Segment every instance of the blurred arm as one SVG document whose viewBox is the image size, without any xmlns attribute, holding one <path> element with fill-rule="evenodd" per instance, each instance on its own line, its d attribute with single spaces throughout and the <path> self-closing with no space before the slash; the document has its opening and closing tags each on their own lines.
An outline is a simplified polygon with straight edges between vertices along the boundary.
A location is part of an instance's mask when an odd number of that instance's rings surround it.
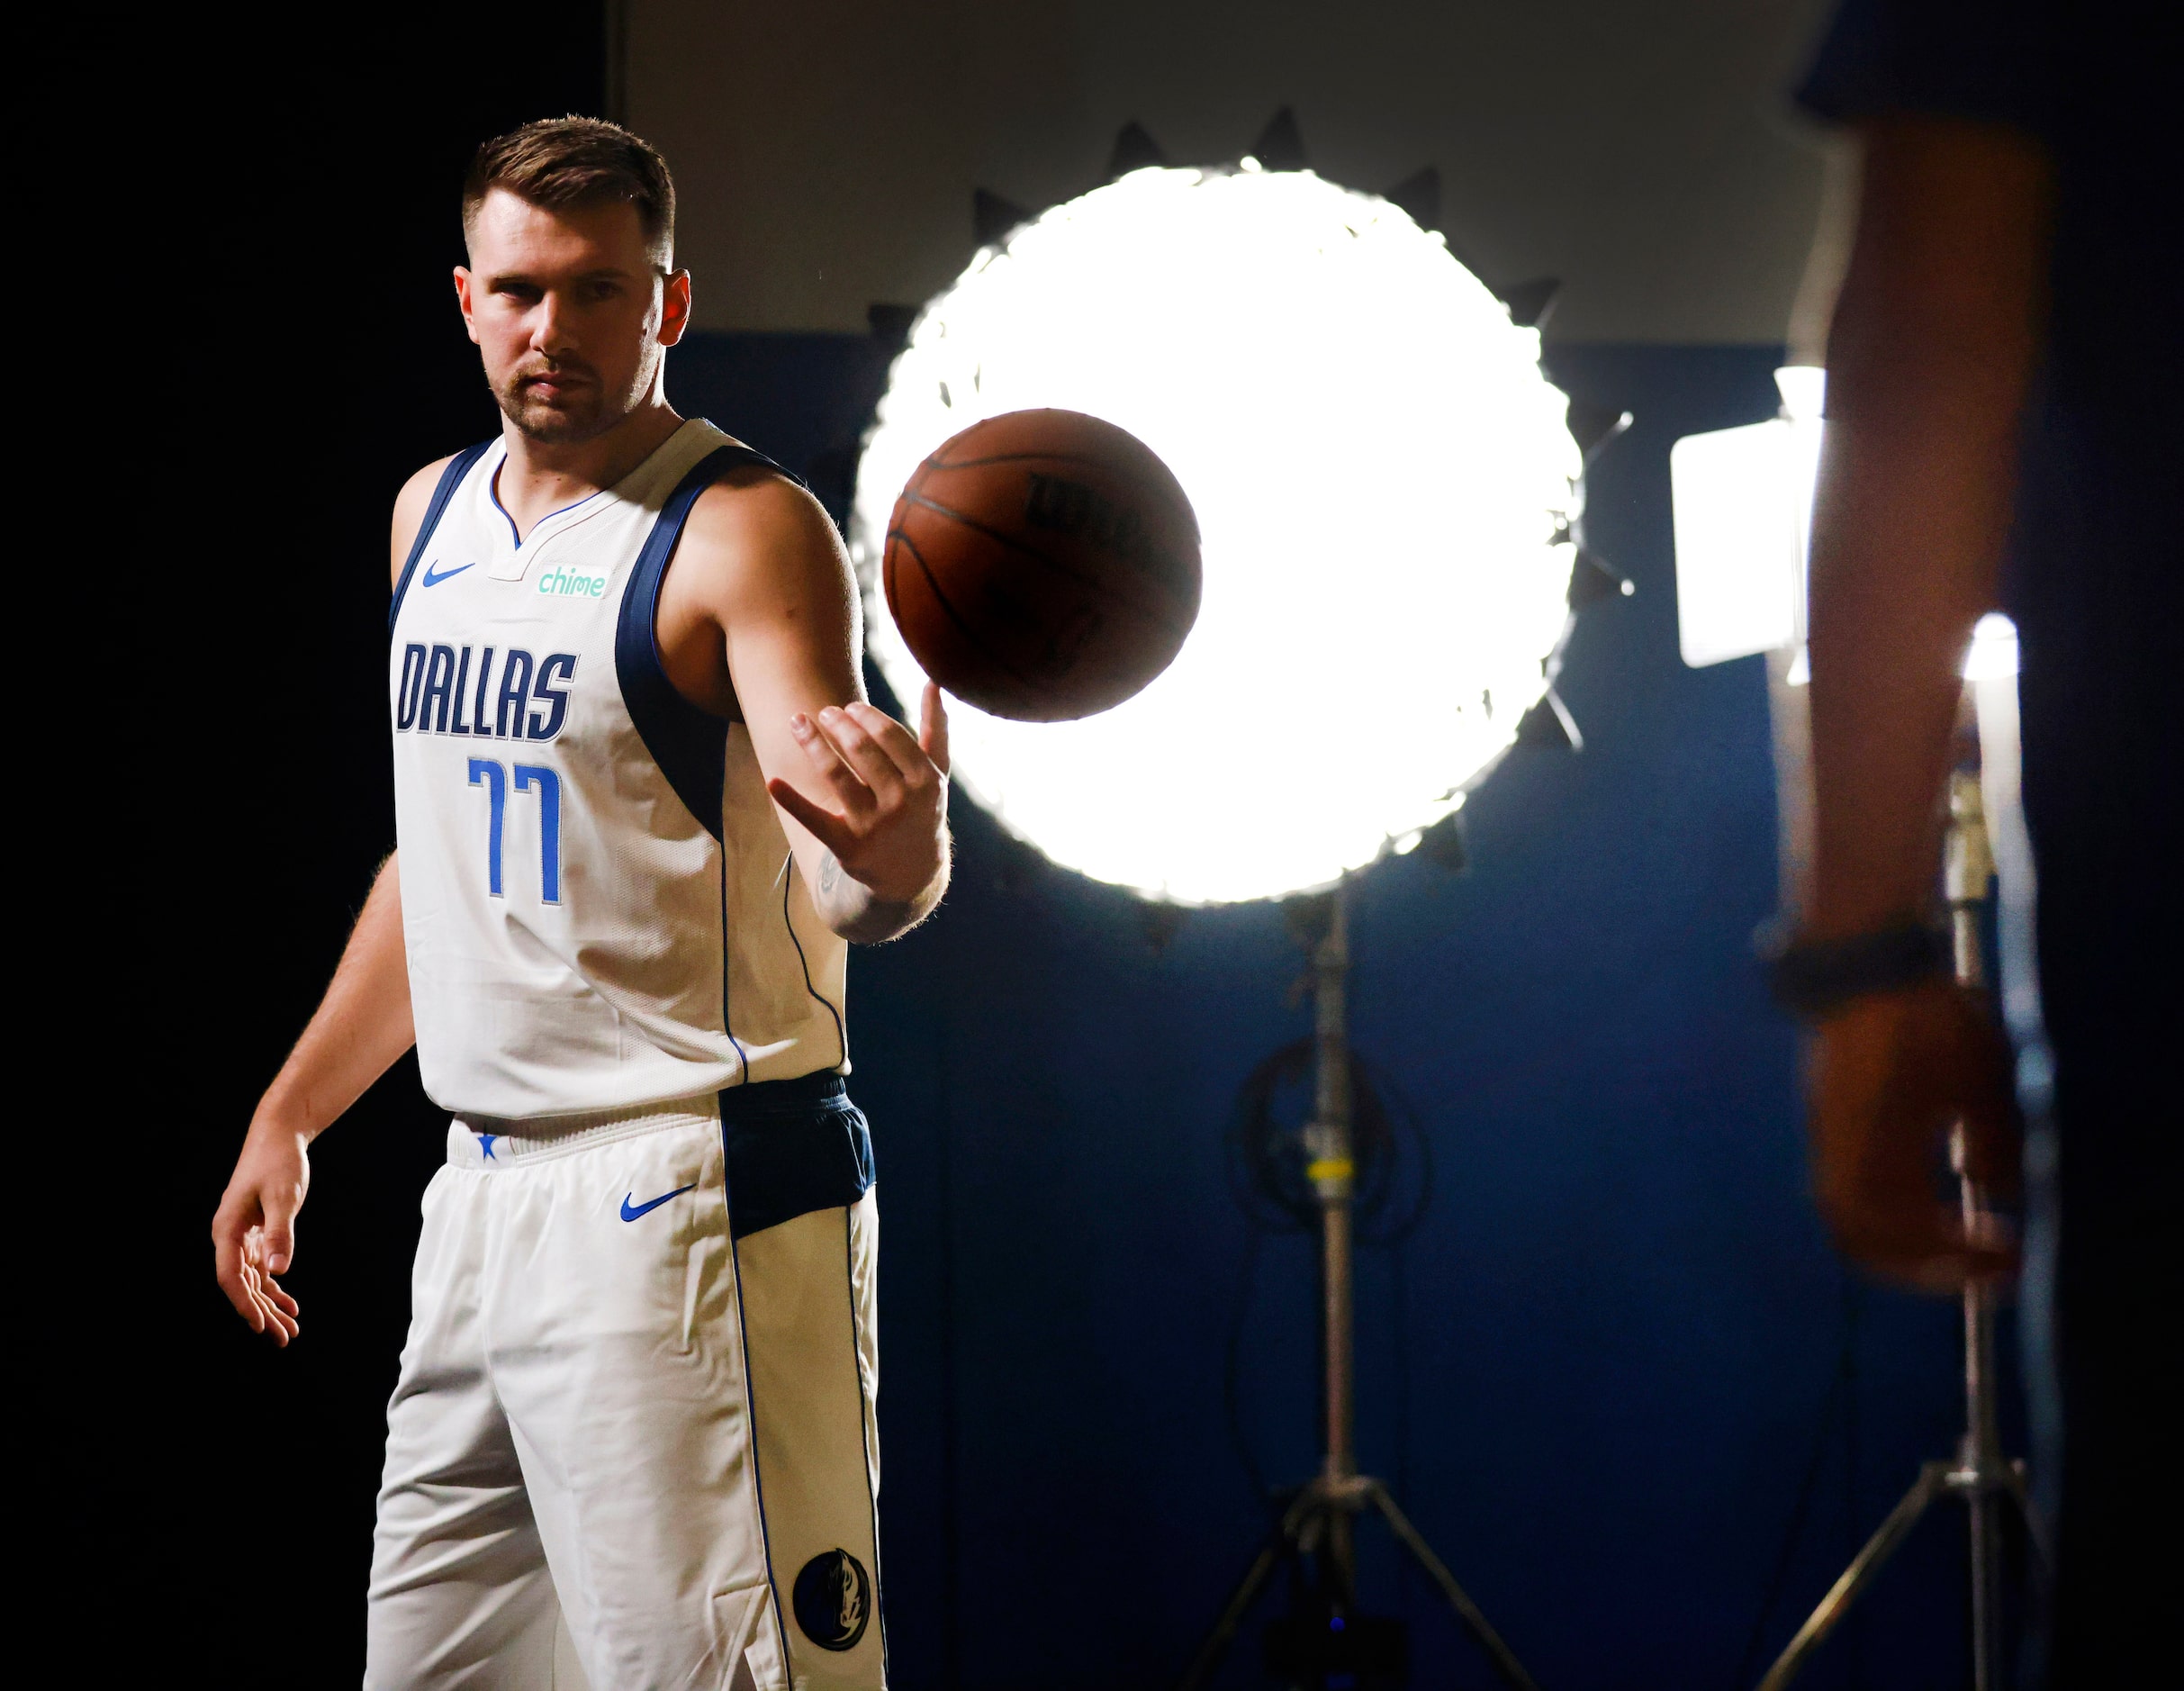
<svg viewBox="0 0 2184 1691">
<path fill-rule="evenodd" d="M 1974 621 L 1993 605 L 2012 502 L 2021 413 L 2040 348 L 2051 174 L 2038 145 L 2008 131 L 1908 118 L 1869 125 L 1855 241 L 1828 343 L 1828 433 L 1814 517 L 1809 616 L 1815 864 L 1805 934 L 1818 939 L 1847 936 L 1929 914 L 1937 894 L 1942 797 L 1961 689 L 1960 666 Z M 1819 1024 L 1812 1053 L 1810 1128 L 1817 1199 L 1839 1244 L 1868 1268 L 1934 1290 L 2009 1270 L 2015 1252 L 1989 1220 L 1972 1227 L 1936 1188 L 1940 1145 L 1954 1124 L 1964 1129 L 1967 1172 L 1990 1191 L 2007 1192 L 2015 1163 L 2007 1052 L 1984 1002 L 1948 981 L 1857 998 Z"/>
<path fill-rule="evenodd" d="M 1958 673 L 1974 621 L 1995 605 L 2001 548 L 2009 520 L 2020 416 L 2040 345 L 2052 173 L 2039 144 L 2011 131 L 1938 120 L 1895 118 L 1867 126 L 1856 238 L 1828 343 L 1828 429 L 1813 524 L 1809 622 L 1815 838 L 1808 933 L 1820 939 L 1866 931 L 1931 906 L 1939 854 L 1939 809 L 1961 684 Z"/>
</svg>

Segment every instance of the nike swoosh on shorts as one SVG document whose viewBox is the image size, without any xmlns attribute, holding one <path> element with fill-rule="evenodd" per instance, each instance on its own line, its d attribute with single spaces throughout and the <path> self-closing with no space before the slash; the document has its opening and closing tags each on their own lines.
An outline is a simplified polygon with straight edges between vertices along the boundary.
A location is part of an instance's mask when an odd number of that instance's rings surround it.
<svg viewBox="0 0 2184 1691">
<path fill-rule="evenodd" d="M 696 1181 L 639 1205 L 632 1205 L 633 1193 L 627 1194 L 620 1207 L 620 1217 L 626 1222 L 632 1222 L 675 1198 L 695 1189 Z"/>
</svg>

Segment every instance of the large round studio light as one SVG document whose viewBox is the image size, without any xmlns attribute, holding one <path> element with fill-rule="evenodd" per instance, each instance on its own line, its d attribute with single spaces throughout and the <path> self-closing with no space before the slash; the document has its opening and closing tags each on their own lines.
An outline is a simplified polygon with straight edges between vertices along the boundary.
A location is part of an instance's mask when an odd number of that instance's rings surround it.
<svg viewBox="0 0 2184 1691">
<path fill-rule="evenodd" d="M 1510 745 L 1520 719 L 1544 692 L 1543 664 L 1565 625 L 1572 556 L 1564 535 L 1580 459 L 1564 422 L 1565 398 L 1539 372 L 1539 339 L 1399 207 L 1300 171 L 1260 172 L 1249 159 L 1237 171 L 1144 168 L 1045 213 L 988 249 L 921 315 L 895 366 L 860 468 L 851 540 L 867 586 L 868 643 L 890 686 L 910 700 L 924 680 L 871 584 L 894 499 L 918 460 L 946 439 L 987 415 L 1042 406 L 1087 411 L 1132 430 L 1164 458 L 1191 495 L 1204 536 L 1205 594 L 1196 628 L 1173 665 L 1134 700 L 1085 721 L 1033 726 L 953 707 L 956 778 L 1012 832 L 1065 866 L 1156 896 L 1191 903 L 1250 900 L 1327 884 L 1440 818 Z"/>
</svg>

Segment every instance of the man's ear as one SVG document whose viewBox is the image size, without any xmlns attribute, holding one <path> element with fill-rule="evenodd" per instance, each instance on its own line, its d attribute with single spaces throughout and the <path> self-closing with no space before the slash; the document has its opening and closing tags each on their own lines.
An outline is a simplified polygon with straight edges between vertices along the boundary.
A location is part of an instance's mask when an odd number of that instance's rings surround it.
<svg viewBox="0 0 2184 1691">
<path fill-rule="evenodd" d="M 664 348 L 672 347 L 679 342 L 689 326 L 691 305 L 691 279 L 688 270 L 678 270 L 666 277 L 663 292 L 663 305 L 659 343 Z"/>
<path fill-rule="evenodd" d="M 479 336 L 474 321 L 471 288 L 474 278 L 466 267 L 458 266 L 453 270 L 453 277 L 461 312 L 468 337 L 474 344 L 479 344 Z"/>
</svg>

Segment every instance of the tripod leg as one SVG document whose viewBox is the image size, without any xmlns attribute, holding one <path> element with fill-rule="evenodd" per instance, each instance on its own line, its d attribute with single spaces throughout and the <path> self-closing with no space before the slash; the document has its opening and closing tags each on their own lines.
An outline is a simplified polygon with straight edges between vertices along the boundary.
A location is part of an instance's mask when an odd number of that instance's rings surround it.
<svg viewBox="0 0 2184 1691">
<path fill-rule="evenodd" d="M 1209 1679 L 1285 1552 L 1298 1545 L 1300 1534 L 1317 1511 L 1317 1493 L 1309 1487 L 1292 1505 L 1242 1577 L 1181 1678 L 1177 1683 L 1177 1691 L 1196 1691 Z"/>
<path fill-rule="evenodd" d="M 1384 1488 L 1375 1482 L 1367 1493 L 1403 1544 L 1430 1576 L 1467 1628 L 1489 1658 L 1497 1673 L 1515 1691 L 1539 1691 L 1537 1684 Z"/>
<path fill-rule="evenodd" d="M 1195 1691 L 1205 1683 L 1220 1662 L 1241 1623 L 1273 1571 L 1285 1546 L 1278 1535 L 1268 1542 L 1249 1569 L 1178 1683 L 1176 1691 Z"/>
<path fill-rule="evenodd" d="M 1860 1594 L 1945 1488 L 1948 1464 L 1930 1462 L 1923 1466 L 1918 1479 L 1867 1542 L 1778 1658 L 1762 1681 L 1758 1691 L 1783 1691 Z"/>
<path fill-rule="evenodd" d="M 1976 1491 L 1966 1497 L 1969 1533 L 1973 1691 L 1993 1691 L 1999 1676 L 2002 1657 L 2001 1591 L 2000 1498 Z"/>
<path fill-rule="evenodd" d="M 2006 1471 L 2006 1486 L 2026 1526 L 2028 1537 L 2044 1571 L 2052 1576 L 2054 1566 L 2054 1559 L 2044 1520 L 2033 1503 L 2021 1465 L 2010 1464 Z"/>
</svg>

